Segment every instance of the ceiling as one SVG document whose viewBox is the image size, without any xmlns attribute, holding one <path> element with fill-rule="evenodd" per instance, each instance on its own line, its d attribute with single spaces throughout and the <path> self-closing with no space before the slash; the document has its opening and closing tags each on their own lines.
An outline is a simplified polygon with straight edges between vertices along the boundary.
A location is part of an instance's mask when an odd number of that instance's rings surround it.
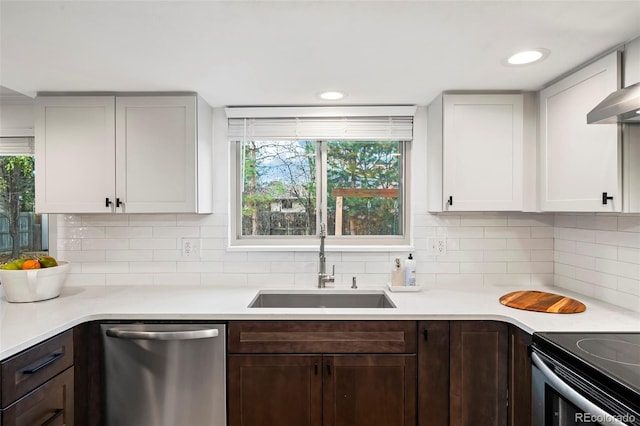
<svg viewBox="0 0 640 426">
<path fill-rule="evenodd" d="M 12 1 L 0 0 L 0 85 L 33 97 L 38 91 L 197 91 L 213 106 L 244 105 L 323 105 L 317 93 L 330 89 L 346 91 L 347 97 L 331 104 L 359 105 L 396 104 L 427 104 L 442 90 L 537 89 L 589 59 L 640 35 L 640 0 L 482 1 L 367 1 L 213 1 Z M 518 50 L 536 47 L 552 51 L 544 61 L 530 66 L 510 67 L 503 65 L 505 58 Z"/>
</svg>

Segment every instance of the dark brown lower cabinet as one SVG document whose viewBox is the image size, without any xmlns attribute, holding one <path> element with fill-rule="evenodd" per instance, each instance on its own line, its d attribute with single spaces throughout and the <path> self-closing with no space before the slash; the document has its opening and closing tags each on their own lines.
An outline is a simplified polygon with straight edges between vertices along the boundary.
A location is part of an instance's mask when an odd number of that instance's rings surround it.
<svg viewBox="0 0 640 426">
<path fill-rule="evenodd" d="M 414 355 L 230 355 L 228 359 L 228 376 L 229 426 L 370 426 L 374 425 L 395 426 L 415 425 L 416 402 L 415 398 L 416 368 Z"/>
<path fill-rule="evenodd" d="M 490 321 L 450 321 L 450 389 L 449 393 L 450 403 L 450 426 L 507 426 L 508 382 L 508 359 L 509 339 L 508 324 Z"/>
<path fill-rule="evenodd" d="M 32 426 L 36 425 L 59 426 L 72 426 L 74 422 L 74 367 L 70 367 L 44 384 L 3 411 L 1 426 Z"/>
<path fill-rule="evenodd" d="M 269 426 L 273 425 L 290 426 L 322 426 L 322 395 L 321 356 L 289 355 L 229 355 L 228 360 L 228 388 L 229 426 Z"/>
<path fill-rule="evenodd" d="M 509 353 L 510 357 L 509 362 L 510 366 L 509 371 L 509 426 L 531 426 L 532 419 L 531 390 L 531 362 L 528 351 L 528 347 L 532 341 L 531 335 L 514 326 L 509 326 Z"/>
<path fill-rule="evenodd" d="M 418 363 L 418 426 L 449 426 L 449 321 L 419 321 L 418 326 L 418 353 L 417 357 Z"/>
<path fill-rule="evenodd" d="M 323 426 L 369 426 L 374 425 L 397 426 L 416 425 L 416 368 L 415 355 L 336 355 L 323 357 L 324 378 L 323 383 Z"/>
<path fill-rule="evenodd" d="M 233 321 L 229 323 L 228 360 L 228 426 L 416 426 L 416 389 L 417 385 L 416 346 L 416 323 L 412 321 Z"/>
</svg>

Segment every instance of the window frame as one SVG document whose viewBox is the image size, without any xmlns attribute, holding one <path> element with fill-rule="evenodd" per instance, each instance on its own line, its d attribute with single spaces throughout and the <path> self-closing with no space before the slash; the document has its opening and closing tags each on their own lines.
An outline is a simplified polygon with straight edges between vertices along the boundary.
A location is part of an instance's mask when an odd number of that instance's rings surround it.
<svg viewBox="0 0 640 426">
<path fill-rule="evenodd" d="M 242 157 L 241 151 L 242 141 L 229 139 L 229 169 L 230 173 L 229 220 L 229 249 L 246 251 L 259 250 L 286 251 L 291 250 L 306 251 L 314 251 L 318 249 L 319 232 L 321 220 L 326 216 L 326 211 L 316 213 L 316 235 L 298 236 L 242 236 L 240 227 L 242 219 L 241 165 Z M 351 236 L 343 236 L 327 235 L 326 240 L 326 250 L 331 251 L 360 251 L 364 249 L 368 251 L 384 251 L 413 249 L 412 215 L 411 202 L 412 186 L 411 153 L 413 140 L 400 141 L 403 147 L 402 164 L 403 181 L 401 187 L 403 208 L 403 235 Z M 318 150 L 319 155 L 316 170 L 316 175 L 320 196 L 316 196 L 321 207 L 326 209 L 328 196 L 326 189 L 327 168 L 326 164 L 327 154 L 326 150 L 327 144 L 323 142 Z M 324 142 L 330 142 L 325 138 Z"/>
</svg>

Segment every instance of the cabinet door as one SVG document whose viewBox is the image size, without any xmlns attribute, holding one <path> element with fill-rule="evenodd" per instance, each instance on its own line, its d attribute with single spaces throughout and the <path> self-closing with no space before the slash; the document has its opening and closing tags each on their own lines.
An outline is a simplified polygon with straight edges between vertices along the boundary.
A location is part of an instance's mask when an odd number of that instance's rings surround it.
<svg viewBox="0 0 640 426">
<path fill-rule="evenodd" d="M 228 355 L 228 426 L 322 426 L 322 391 L 321 356 L 291 355 Z"/>
<path fill-rule="evenodd" d="M 323 357 L 324 383 L 324 426 L 367 426 L 374 425 L 397 426 L 416 425 L 416 370 L 415 355 L 336 355 Z"/>
<path fill-rule="evenodd" d="M 451 321 L 450 328 L 450 426 L 507 426 L 508 359 L 508 332 L 506 324 L 495 322 L 473 321 Z"/>
<path fill-rule="evenodd" d="M 449 426 L 449 321 L 420 321 L 418 325 L 419 334 L 418 341 L 418 426 Z"/>
<path fill-rule="evenodd" d="M 523 96 L 518 94 L 508 95 L 504 94 L 484 95 L 469 94 L 471 95 L 443 95 L 443 194 L 444 210 L 455 211 L 490 210 L 522 210 L 523 206 Z"/>
<path fill-rule="evenodd" d="M 509 352 L 510 356 L 509 363 L 509 426 L 531 426 L 532 407 L 531 406 L 531 389 L 532 384 L 531 375 L 531 362 L 528 351 L 528 347 L 531 343 L 531 335 L 514 326 L 509 326 Z"/>
<path fill-rule="evenodd" d="M 164 213 L 197 212 L 196 187 L 197 183 L 196 132 L 196 96 L 157 96 L 129 97 L 116 97 L 116 147 L 117 163 L 116 182 L 117 196 L 122 204 L 122 211 L 128 213 Z"/>
<path fill-rule="evenodd" d="M 68 426 L 74 426 L 74 381 L 73 366 L 61 373 L 9 407 L 2 414 L 2 426 L 31 426 L 35 425 Z"/>
<path fill-rule="evenodd" d="M 35 182 L 36 190 L 36 211 L 43 213 L 110 213 L 113 207 L 106 202 L 106 198 L 113 200 L 115 196 L 115 161 L 114 96 L 63 97 L 52 96 L 36 98 L 35 148 L 36 168 Z"/>
<path fill-rule="evenodd" d="M 617 124 L 586 124 L 586 114 L 608 95 L 619 87 L 619 53 L 614 52 L 550 86 L 540 92 L 540 187 L 541 195 L 540 206 L 543 211 L 566 211 L 617 212 L 622 210 L 621 189 L 621 161 L 618 137 L 619 133 Z M 603 203 L 603 192 L 614 198 Z"/>
</svg>

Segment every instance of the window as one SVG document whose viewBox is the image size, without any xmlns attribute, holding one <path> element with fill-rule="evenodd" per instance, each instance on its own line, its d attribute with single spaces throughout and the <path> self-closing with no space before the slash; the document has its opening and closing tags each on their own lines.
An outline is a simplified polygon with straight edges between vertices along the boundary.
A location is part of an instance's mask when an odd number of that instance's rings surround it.
<svg viewBox="0 0 640 426">
<path fill-rule="evenodd" d="M 232 208 L 233 245 L 303 245 L 319 234 L 320 224 L 324 224 L 331 243 L 338 245 L 407 245 L 409 240 L 408 229 L 408 175 L 407 171 L 412 133 L 412 116 L 376 117 L 240 118 L 229 117 L 229 136 L 232 144 L 233 186 L 235 190 L 235 202 Z"/>
<path fill-rule="evenodd" d="M 46 254 L 48 250 L 48 215 L 40 215 L 35 213 L 35 189 L 34 185 L 35 165 L 33 154 L 33 138 L 0 138 L 0 259 L 2 263 L 14 258 Z"/>
</svg>

